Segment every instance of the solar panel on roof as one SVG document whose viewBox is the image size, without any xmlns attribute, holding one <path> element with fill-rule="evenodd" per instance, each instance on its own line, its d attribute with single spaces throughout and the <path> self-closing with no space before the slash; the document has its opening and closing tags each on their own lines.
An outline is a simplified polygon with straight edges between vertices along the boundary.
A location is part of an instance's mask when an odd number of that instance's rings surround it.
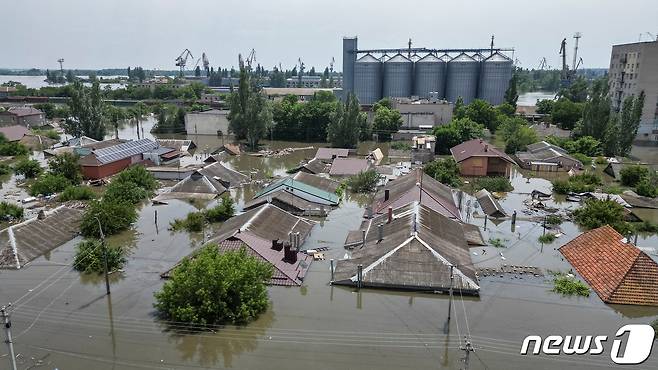
<svg viewBox="0 0 658 370">
<path fill-rule="evenodd" d="M 156 148 L 159 145 L 149 139 L 140 139 L 142 140 L 132 141 L 105 148 L 99 149 L 94 152 L 98 161 L 102 164 L 110 163 L 152 150 Z"/>
</svg>

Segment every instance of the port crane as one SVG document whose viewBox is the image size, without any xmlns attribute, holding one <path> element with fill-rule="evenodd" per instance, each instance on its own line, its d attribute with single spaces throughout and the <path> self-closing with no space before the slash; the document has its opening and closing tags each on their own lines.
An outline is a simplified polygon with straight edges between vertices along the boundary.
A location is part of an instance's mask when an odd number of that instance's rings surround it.
<svg viewBox="0 0 658 370">
<path fill-rule="evenodd" d="M 302 88 L 302 80 L 305 68 L 305 64 L 302 62 L 301 58 L 302 57 L 298 58 L 299 65 L 298 80 L 298 87 Z"/>
<path fill-rule="evenodd" d="M 62 58 L 58 59 L 57 61 L 60 65 L 60 71 L 62 74 L 63 76 L 63 65 L 64 59 Z"/>
<path fill-rule="evenodd" d="M 183 51 L 175 60 L 176 61 L 175 65 L 179 67 L 180 71 L 178 75 L 183 76 L 185 66 L 187 62 L 188 57 L 194 58 L 192 54 L 189 49 L 185 48 Z"/>
<path fill-rule="evenodd" d="M 579 40 L 582 36 L 581 32 L 576 32 L 573 37 L 575 39 L 574 48 L 574 53 L 571 71 L 566 61 L 566 37 L 562 41 L 560 51 L 559 53 L 562 59 L 562 70 L 561 75 L 562 85 L 565 87 L 571 84 L 576 75 L 577 70 L 581 65 L 583 61 L 578 56 Z"/>
</svg>

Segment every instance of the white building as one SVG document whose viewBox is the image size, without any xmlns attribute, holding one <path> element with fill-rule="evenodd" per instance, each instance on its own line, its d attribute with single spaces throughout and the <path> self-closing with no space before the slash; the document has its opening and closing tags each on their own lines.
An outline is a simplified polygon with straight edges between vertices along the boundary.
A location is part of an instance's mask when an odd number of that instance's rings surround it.
<svg viewBox="0 0 658 370">
<path fill-rule="evenodd" d="M 185 116 L 185 127 L 188 135 L 228 135 L 229 122 L 227 117 L 229 112 L 228 110 L 222 110 L 212 109 L 207 111 L 195 112 L 188 112 Z"/>
</svg>

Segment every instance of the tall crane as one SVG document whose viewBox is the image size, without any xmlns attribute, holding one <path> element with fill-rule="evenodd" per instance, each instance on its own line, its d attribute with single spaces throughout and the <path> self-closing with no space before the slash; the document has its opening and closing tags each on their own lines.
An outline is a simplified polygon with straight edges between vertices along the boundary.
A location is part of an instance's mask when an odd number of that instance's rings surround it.
<svg viewBox="0 0 658 370">
<path fill-rule="evenodd" d="M 546 57 L 543 57 L 540 62 L 538 69 L 538 70 L 542 70 L 546 69 L 547 65 L 547 62 Z"/>
<path fill-rule="evenodd" d="M 561 45 L 559 53 L 562 59 L 561 80 L 563 85 L 567 85 L 569 80 L 569 73 L 568 66 L 566 60 L 566 38 L 564 38 L 561 43 Z"/>
<path fill-rule="evenodd" d="M 189 49 L 185 48 L 183 51 L 175 60 L 176 61 L 175 65 L 179 67 L 180 71 L 178 75 L 183 76 L 185 66 L 187 62 L 188 57 L 194 58 L 192 54 Z"/>
<path fill-rule="evenodd" d="M 298 80 L 298 87 L 302 88 L 302 81 L 305 68 L 305 64 L 302 62 L 301 58 L 302 57 L 298 58 L 299 65 Z"/>
<path fill-rule="evenodd" d="M 203 67 L 206 72 L 206 75 L 209 76 L 210 74 L 210 63 L 208 58 L 205 52 L 203 52 L 202 55 L 202 59 Z"/>
<path fill-rule="evenodd" d="M 579 40 L 582 36 L 583 35 L 579 32 L 576 32 L 573 37 L 575 40 L 574 49 L 573 62 L 572 64 L 574 72 L 575 73 L 577 61 L 578 61 L 578 56 L 577 58 L 579 44 Z"/>
<path fill-rule="evenodd" d="M 334 57 L 332 57 L 329 67 L 330 67 L 329 70 L 330 68 L 330 73 L 333 74 L 334 69 L 334 65 L 335 61 Z"/>
<path fill-rule="evenodd" d="M 64 59 L 62 58 L 58 59 L 57 61 L 60 65 L 60 71 L 62 74 L 62 76 L 64 72 L 63 71 L 63 65 Z"/>
</svg>

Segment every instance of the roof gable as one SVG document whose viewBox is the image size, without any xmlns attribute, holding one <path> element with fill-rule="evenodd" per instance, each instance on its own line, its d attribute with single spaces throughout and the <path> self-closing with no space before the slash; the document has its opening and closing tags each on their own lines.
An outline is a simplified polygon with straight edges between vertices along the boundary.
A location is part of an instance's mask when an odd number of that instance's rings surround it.
<svg viewBox="0 0 658 370">
<path fill-rule="evenodd" d="M 513 164 L 515 163 L 508 155 L 492 145 L 481 139 L 473 139 L 452 147 L 450 150 L 456 162 L 461 162 L 467 159 L 475 156 L 486 157 L 495 157 L 500 158 L 508 162 Z"/>
</svg>

